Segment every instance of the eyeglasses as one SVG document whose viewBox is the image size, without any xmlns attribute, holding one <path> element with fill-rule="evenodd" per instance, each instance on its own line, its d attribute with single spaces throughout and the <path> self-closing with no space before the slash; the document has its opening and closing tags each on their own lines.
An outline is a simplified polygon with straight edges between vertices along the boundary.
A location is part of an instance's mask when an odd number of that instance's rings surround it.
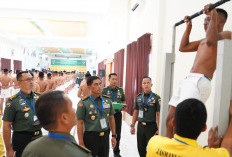
<svg viewBox="0 0 232 157">
<path fill-rule="evenodd" d="M 28 78 L 24 80 L 19 80 L 21 81 L 25 81 L 29 82 L 34 81 L 34 78 Z"/>
</svg>

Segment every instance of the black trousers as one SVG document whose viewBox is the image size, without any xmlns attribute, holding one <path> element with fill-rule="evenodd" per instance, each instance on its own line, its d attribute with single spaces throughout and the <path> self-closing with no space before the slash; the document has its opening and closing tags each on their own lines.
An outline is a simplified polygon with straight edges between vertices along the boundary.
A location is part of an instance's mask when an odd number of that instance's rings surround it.
<svg viewBox="0 0 232 157">
<path fill-rule="evenodd" d="M 137 144 L 138 150 L 140 157 L 146 157 L 146 148 L 148 143 L 150 139 L 150 138 L 154 136 L 157 130 L 157 124 L 155 123 L 147 123 L 146 125 L 142 125 L 142 123 L 140 122 L 138 123 L 137 132 Z"/>
<path fill-rule="evenodd" d="M 23 151 L 28 144 L 32 141 L 42 136 L 42 134 L 41 129 L 38 133 L 38 131 L 34 132 L 28 132 L 24 131 L 20 132 L 13 132 L 12 139 L 12 146 L 14 151 L 16 151 L 16 157 L 21 157 L 23 152 Z"/>
<path fill-rule="evenodd" d="M 116 132 L 117 136 L 116 139 L 117 143 L 115 149 L 113 150 L 115 155 L 116 155 L 120 154 L 120 150 L 119 145 L 120 145 L 121 133 L 122 119 L 122 115 L 121 110 L 120 112 L 116 112 L 114 115 L 115 120 Z"/>
<path fill-rule="evenodd" d="M 84 138 L 83 136 L 84 143 L 87 148 L 92 151 L 92 153 L 93 157 L 109 157 L 109 136 L 110 130 L 108 130 L 104 132 L 104 136 L 100 136 L 100 132 L 86 131 L 84 133 Z"/>
</svg>

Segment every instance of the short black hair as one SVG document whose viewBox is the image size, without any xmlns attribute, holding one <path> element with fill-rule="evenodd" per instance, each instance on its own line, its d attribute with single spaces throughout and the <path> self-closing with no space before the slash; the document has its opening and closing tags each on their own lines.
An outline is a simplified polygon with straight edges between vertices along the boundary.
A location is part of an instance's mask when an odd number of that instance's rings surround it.
<svg viewBox="0 0 232 157">
<path fill-rule="evenodd" d="M 223 9 L 221 8 L 216 8 L 217 13 L 223 16 L 225 20 L 226 21 L 228 17 L 228 13 Z"/>
<path fill-rule="evenodd" d="M 102 81 L 101 80 L 99 77 L 95 76 L 90 76 L 89 78 L 88 76 L 87 82 L 87 86 L 91 86 L 94 80 L 100 79 L 98 80 Z"/>
<path fill-rule="evenodd" d="M 16 70 L 16 74 L 17 74 L 22 70 Z"/>
<path fill-rule="evenodd" d="M 51 91 L 40 96 L 35 105 L 35 112 L 41 125 L 47 130 L 54 129 L 57 127 L 57 119 L 58 115 L 62 113 L 67 112 L 67 103 L 68 103 L 65 98 L 64 93 L 63 91 Z"/>
<path fill-rule="evenodd" d="M 17 75 L 16 77 L 17 81 L 21 81 L 19 80 L 23 77 L 22 76 L 23 73 L 27 73 L 31 74 L 32 77 L 34 77 L 33 73 L 32 73 L 28 71 L 20 71 Z"/>
<path fill-rule="evenodd" d="M 13 72 L 11 71 L 13 70 L 9 70 L 9 73 Z"/>
<path fill-rule="evenodd" d="M 85 76 L 85 78 L 91 77 L 91 74 L 90 73 L 86 73 Z"/>
<path fill-rule="evenodd" d="M 175 117 L 174 115 L 175 125 L 175 131 L 177 135 L 187 138 L 193 139 L 197 139 L 198 135 L 199 136 L 206 124 L 207 117 L 207 113 L 205 105 L 200 101 L 196 99 L 190 98 L 192 99 L 187 99 L 180 103 L 178 105 L 175 111 Z"/>
<path fill-rule="evenodd" d="M 44 78 L 44 72 L 39 72 L 39 78 Z"/>
<path fill-rule="evenodd" d="M 109 74 L 109 78 L 110 80 L 111 76 L 117 76 L 117 74 L 115 73 L 111 73 Z"/>
<path fill-rule="evenodd" d="M 147 78 L 151 80 L 149 81 L 152 81 L 151 77 L 147 76 L 145 76 L 142 78 L 142 82 L 144 78 L 145 80 Z"/>
<path fill-rule="evenodd" d="M 52 76 L 51 73 L 47 73 L 47 77 L 51 77 Z"/>
<path fill-rule="evenodd" d="M 9 70 L 5 68 L 3 71 L 5 72 L 3 73 L 7 73 L 8 71 Z"/>
</svg>

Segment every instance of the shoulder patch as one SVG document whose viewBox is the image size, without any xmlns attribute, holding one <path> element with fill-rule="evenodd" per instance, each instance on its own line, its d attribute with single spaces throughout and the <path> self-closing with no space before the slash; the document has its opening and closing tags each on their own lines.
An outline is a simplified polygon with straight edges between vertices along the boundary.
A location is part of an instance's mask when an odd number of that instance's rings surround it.
<svg viewBox="0 0 232 157">
<path fill-rule="evenodd" d="M 83 105 L 84 104 L 80 103 L 79 102 L 78 107 L 83 107 Z"/>
<path fill-rule="evenodd" d="M 110 98 L 110 96 L 106 95 L 102 95 L 105 97 Z"/>
<path fill-rule="evenodd" d="M 137 95 L 136 96 L 136 97 L 142 95 L 142 93 L 141 93 Z"/>
<path fill-rule="evenodd" d="M 8 99 L 11 100 L 12 100 L 18 97 L 18 94 L 16 94 L 12 96 Z"/>
<path fill-rule="evenodd" d="M 83 98 L 80 100 L 85 100 L 90 96 L 87 96 Z"/>
<path fill-rule="evenodd" d="M 78 144 L 76 145 L 82 150 L 87 153 L 91 153 L 92 152 L 88 149 Z"/>
<path fill-rule="evenodd" d="M 9 103 L 8 101 L 6 104 L 7 107 L 10 107 L 11 105 L 10 101 Z"/>
<path fill-rule="evenodd" d="M 160 97 L 158 94 L 154 93 L 155 96 Z"/>
<path fill-rule="evenodd" d="M 39 96 L 42 94 L 35 92 L 33 93 Z"/>
</svg>

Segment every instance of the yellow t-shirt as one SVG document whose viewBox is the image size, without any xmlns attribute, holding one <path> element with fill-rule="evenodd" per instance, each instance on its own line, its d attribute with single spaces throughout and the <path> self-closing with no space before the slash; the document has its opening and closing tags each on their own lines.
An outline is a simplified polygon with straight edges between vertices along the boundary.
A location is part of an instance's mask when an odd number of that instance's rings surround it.
<svg viewBox="0 0 232 157">
<path fill-rule="evenodd" d="M 167 138 L 168 137 L 157 136 L 153 136 L 150 140 L 147 147 L 147 157 L 230 157 L 229 153 L 226 149 L 222 148 L 216 148 L 218 149 L 211 148 L 207 148 L 209 147 L 203 148 L 202 146 L 198 146 L 197 141 L 195 140 L 190 139 L 181 137 L 175 134 L 173 139 Z"/>
</svg>

